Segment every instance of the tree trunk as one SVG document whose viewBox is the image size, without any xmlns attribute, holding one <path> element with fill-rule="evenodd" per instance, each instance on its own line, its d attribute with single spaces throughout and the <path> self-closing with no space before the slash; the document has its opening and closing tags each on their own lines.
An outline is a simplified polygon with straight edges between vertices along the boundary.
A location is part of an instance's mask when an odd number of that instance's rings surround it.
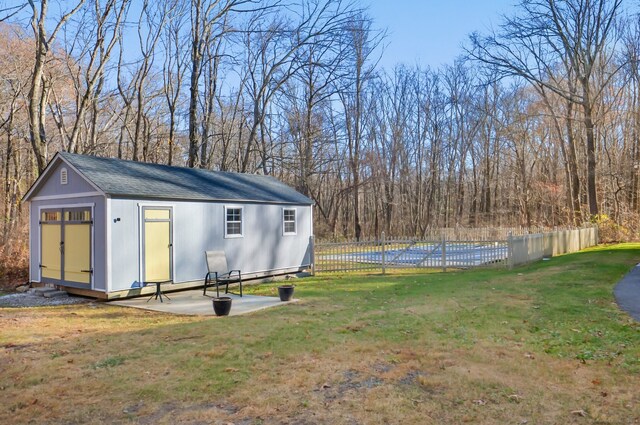
<svg viewBox="0 0 640 425">
<path fill-rule="evenodd" d="M 589 205 L 589 212 L 592 217 L 599 214 L 599 208 L 597 200 L 596 173 L 596 156 L 595 135 L 593 117 L 593 110 L 589 90 L 590 88 L 587 81 L 583 78 L 583 109 L 586 134 L 587 166 L 587 190 Z"/>
<path fill-rule="evenodd" d="M 43 34 L 38 34 L 37 46 L 34 69 L 32 74 L 30 91 L 28 96 L 29 100 L 28 110 L 29 114 L 29 132 L 31 145 L 33 150 L 38 169 L 39 175 L 43 171 L 47 164 L 46 145 L 46 137 L 44 125 L 41 121 L 41 103 L 44 97 L 43 90 L 44 67 L 47 51 Z"/>
<path fill-rule="evenodd" d="M 195 26 L 192 30 L 191 55 L 190 96 L 189 107 L 189 144 L 187 166 L 191 168 L 195 167 L 198 146 L 197 115 L 199 89 L 198 85 L 200 77 L 202 62 L 200 31 L 200 3 L 195 6 L 191 5 L 195 12 Z"/>
<path fill-rule="evenodd" d="M 573 125 L 573 104 L 571 101 L 567 101 L 567 115 L 565 124 L 567 133 L 567 152 L 568 169 L 570 181 L 568 182 L 571 192 L 571 201 L 573 212 L 572 220 L 574 225 L 579 225 L 582 220 L 582 212 L 580 198 L 580 180 L 578 172 L 578 164 L 575 146 L 575 139 Z"/>
</svg>

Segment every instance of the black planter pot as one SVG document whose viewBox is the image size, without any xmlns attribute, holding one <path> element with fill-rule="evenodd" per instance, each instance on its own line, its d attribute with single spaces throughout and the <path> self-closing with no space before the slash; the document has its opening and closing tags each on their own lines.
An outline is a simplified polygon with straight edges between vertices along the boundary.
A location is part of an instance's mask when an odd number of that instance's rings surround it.
<svg viewBox="0 0 640 425">
<path fill-rule="evenodd" d="M 213 305 L 214 313 L 218 316 L 225 316 L 229 315 L 231 309 L 232 303 L 232 299 L 229 297 L 213 297 Z"/>
<path fill-rule="evenodd" d="M 290 301 L 292 298 L 294 290 L 294 286 L 292 285 L 283 285 L 278 287 L 278 293 L 281 301 Z"/>
</svg>

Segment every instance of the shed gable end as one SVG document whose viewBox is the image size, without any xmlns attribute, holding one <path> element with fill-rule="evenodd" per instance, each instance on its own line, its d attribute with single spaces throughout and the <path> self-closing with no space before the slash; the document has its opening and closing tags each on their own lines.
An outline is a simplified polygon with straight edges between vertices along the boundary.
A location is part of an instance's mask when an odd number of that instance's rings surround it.
<svg viewBox="0 0 640 425">
<path fill-rule="evenodd" d="M 95 196 L 101 194 L 88 180 L 63 161 L 59 159 L 54 161 L 50 166 L 34 185 L 33 190 L 29 195 L 29 200 L 52 199 L 76 196 Z"/>
</svg>

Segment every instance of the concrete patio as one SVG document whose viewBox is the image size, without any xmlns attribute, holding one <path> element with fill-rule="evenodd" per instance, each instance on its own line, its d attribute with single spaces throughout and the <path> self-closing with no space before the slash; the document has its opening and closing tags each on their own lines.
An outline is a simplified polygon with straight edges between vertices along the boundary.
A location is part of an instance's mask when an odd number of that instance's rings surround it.
<svg viewBox="0 0 640 425">
<path fill-rule="evenodd" d="M 202 289 L 168 293 L 169 299 L 163 294 L 163 302 L 153 296 L 151 298 L 147 296 L 115 301 L 109 301 L 108 304 L 126 307 L 131 307 L 173 314 L 192 315 L 205 315 L 214 316 L 211 296 L 202 296 Z M 233 299 L 230 316 L 234 316 L 253 312 L 272 307 L 285 305 L 296 301 L 283 302 L 277 297 L 259 296 L 246 294 L 242 297 L 234 294 L 225 294 Z M 209 293 L 215 294 L 215 290 Z M 222 291 L 219 295 L 223 296 Z"/>
</svg>

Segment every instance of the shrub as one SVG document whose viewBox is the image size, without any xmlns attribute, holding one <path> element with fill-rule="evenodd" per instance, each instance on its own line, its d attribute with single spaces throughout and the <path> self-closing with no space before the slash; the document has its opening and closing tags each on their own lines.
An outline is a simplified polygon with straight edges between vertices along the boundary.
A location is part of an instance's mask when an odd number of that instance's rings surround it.
<svg viewBox="0 0 640 425">
<path fill-rule="evenodd" d="M 25 223 L 14 229 L 4 244 L 0 245 L 0 288 L 12 289 L 19 285 L 28 281 L 29 275 L 28 271 L 29 263 L 28 225 Z"/>
<path fill-rule="evenodd" d="M 634 239 L 631 230 L 624 226 L 617 223 L 607 214 L 599 214 L 592 217 L 591 222 L 597 225 L 599 230 L 599 237 L 600 243 L 612 243 L 630 241 Z"/>
</svg>

